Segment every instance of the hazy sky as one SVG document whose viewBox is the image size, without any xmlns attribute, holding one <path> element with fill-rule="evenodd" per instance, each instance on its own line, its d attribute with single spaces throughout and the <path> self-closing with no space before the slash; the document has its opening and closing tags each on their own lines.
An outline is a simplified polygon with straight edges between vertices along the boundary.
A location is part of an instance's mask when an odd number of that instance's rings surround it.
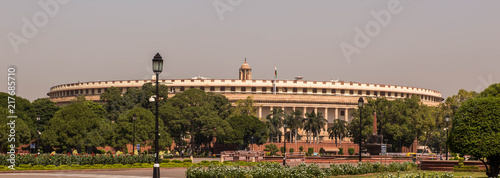
<svg viewBox="0 0 500 178">
<path fill-rule="evenodd" d="M 12 65 L 17 67 L 17 94 L 30 100 L 45 97 L 51 86 L 81 81 L 151 79 L 151 60 L 158 51 L 164 57 L 166 67 L 160 77 L 171 79 L 188 78 L 199 75 L 212 78 L 238 78 L 238 70 L 245 57 L 252 68 L 254 79 L 273 79 L 275 64 L 278 68 L 278 79 L 285 80 L 301 75 L 307 80 L 323 81 L 333 79 L 371 83 L 420 87 L 440 91 L 444 98 L 456 94 L 459 89 L 482 90 L 489 84 L 500 82 L 500 10 L 500 1 L 421 0 L 381 1 L 339 0 L 298 1 L 292 0 L 213 0 L 195 1 L 185 0 L 153 1 L 97 0 L 75 1 L 33 0 L 3 0 L 0 9 L 0 46 L 1 92 L 7 91 L 7 68 Z M 48 6 L 40 5 L 47 2 L 53 4 Z M 344 54 L 342 46 L 349 52 Z"/>
</svg>

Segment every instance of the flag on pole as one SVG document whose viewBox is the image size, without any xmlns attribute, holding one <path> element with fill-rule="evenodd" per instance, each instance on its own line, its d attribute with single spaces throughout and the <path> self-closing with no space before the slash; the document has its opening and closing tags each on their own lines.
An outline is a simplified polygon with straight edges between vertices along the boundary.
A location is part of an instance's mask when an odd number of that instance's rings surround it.
<svg viewBox="0 0 500 178">
<path fill-rule="evenodd" d="M 275 78 L 277 78 L 277 67 L 275 65 Z"/>
</svg>

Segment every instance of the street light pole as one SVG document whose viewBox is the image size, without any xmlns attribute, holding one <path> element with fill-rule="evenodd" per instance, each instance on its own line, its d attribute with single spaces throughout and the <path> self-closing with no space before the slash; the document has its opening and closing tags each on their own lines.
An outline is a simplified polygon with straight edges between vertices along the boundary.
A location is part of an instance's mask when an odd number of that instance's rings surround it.
<svg viewBox="0 0 500 178">
<path fill-rule="evenodd" d="M 364 101 L 362 97 L 360 97 L 358 101 L 358 107 L 360 111 L 359 112 L 359 121 L 360 119 L 359 126 L 359 159 L 360 163 L 362 161 L 361 152 L 361 142 L 362 138 L 361 140 L 362 132 L 362 121 L 361 123 L 362 117 L 362 112 Z"/>
<path fill-rule="evenodd" d="M 136 122 L 137 116 L 135 113 L 133 116 L 134 127 L 133 130 L 133 145 L 132 143 L 133 150 L 133 154 L 135 154 L 135 147 L 136 145 L 135 146 L 136 141 L 135 143 L 136 128 L 136 124 L 135 126 Z"/>
<path fill-rule="evenodd" d="M 39 147 L 40 143 L 39 145 L 40 135 L 40 130 L 39 132 L 40 128 L 39 129 L 40 125 L 40 122 L 39 124 L 40 120 L 40 116 L 38 114 L 37 116 L 37 126 L 38 128 L 37 133 L 38 137 L 37 142 L 37 146 L 38 154 L 40 154 L 40 145 Z"/>
<path fill-rule="evenodd" d="M 284 134 L 283 136 L 284 140 L 283 138 L 284 144 L 284 152 L 283 165 L 286 165 L 286 150 L 287 152 L 286 143 L 286 130 L 287 124 L 285 124 L 283 125 L 284 129 Z"/>
<path fill-rule="evenodd" d="M 163 60 L 160 54 L 158 52 L 154 57 L 152 61 L 153 72 L 156 74 L 156 99 L 155 103 L 156 107 L 156 111 L 155 136 L 155 160 L 153 174 L 153 178 L 160 178 L 159 159 L 158 160 L 159 152 L 159 133 L 158 129 L 159 125 L 159 114 L 158 110 L 159 90 L 159 75 L 162 71 L 163 67 Z"/>
<path fill-rule="evenodd" d="M 448 137 L 448 125 L 450 118 L 450 117 L 447 113 L 445 120 L 446 118 L 446 125 L 447 123 L 445 130 L 446 128 L 446 140 Z M 446 149 L 445 152 L 446 156 L 446 160 L 448 160 L 448 147 L 445 141 L 445 145 Z"/>
</svg>

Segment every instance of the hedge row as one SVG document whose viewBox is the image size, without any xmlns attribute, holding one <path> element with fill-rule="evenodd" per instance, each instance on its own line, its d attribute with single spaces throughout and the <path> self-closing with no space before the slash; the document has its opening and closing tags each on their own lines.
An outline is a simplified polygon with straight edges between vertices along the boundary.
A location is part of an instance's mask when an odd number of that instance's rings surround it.
<svg viewBox="0 0 500 178">
<path fill-rule="evenodd" d="M 24 164 L 36 165 L 40 165 L 44 166 L 49 165 L 53 165 L 57 166 L 62 165 L 70 165 L 70 166 L 74 164 L 79 165 L 88 165 L 101 164 L 106 165 L 115 164 L 119 164 L 126 165 L 124 164 L 145 163 L 149 163 L 154 162 L 154 155 L 130 155 L 94 154 L 83 155 L 79 154 L 53 154 L 55 155 L 47 154 L 27 154 L 23 155 L 17 154 L 15 160 L 16 166 Z M 6 166 L 11 164 L 8 160 L 9 155 L 4 154 L 0 154 L 0 165 Z"/>
<path fill-rule="evenodd" d="M 34 166 L 27 164 L 22 164 L 18 166 L 15 167 L 15 170 L 54 170 L 77 169 L 109 169 L 132 168 L 153 168 L 153 163 L 135 163 L 133 164 L 111 164 L 105 165 L 101 164 L 87 165 L 79 165 L 75 164 L 71 165 L 62 165 L 58 166 L 54 165 L 45 165 L 47 166 L 39 165 L 34 165 Z M 193 164 L 188 162 L 180 163 L 176 163 L 170 162 L 172 163 L 162 163 L 161 162 L 160 167 L 189 167 L 193 165 Z M 0 166 L 0 171 L 13 171 L 10 169 L 6 166 Z"/>
<path fill-rule="evenodd" d="M 271 177 L 269 178 L 280 177 L 323 177 L 343 175 L 355 175 L 371 173 L 379 173 L 387 171 L 391 172 L 416 170 L 417 165 L 411 162 L 399 163 L 392 163 L 388 165 L 377 163 L 358 163 L 357 165 L 351 164 L 331 164 L 329 168 L 320 169 L 317 164 L 308 164 L 310 165 L 301 164 L 295 167 L 283 166 L 278 163 L 260 162 L 248 167 L 231 166 L 223 165 L 211 165 L 207 168 L 193 166 L 186 171 L 186 177 L 200 177 L 204 178 L 207 177 L 223 177 L 230 178 L 245 177 L 264 178 Z"/>
</svg>

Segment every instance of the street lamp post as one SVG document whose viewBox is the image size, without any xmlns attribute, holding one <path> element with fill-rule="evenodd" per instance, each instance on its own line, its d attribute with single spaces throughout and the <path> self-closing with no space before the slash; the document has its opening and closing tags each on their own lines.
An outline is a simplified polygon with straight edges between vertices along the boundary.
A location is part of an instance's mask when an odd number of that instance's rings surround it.
<svg viewBox="0 0 500 178">
<path fill-rule="evenodd" d="M 137 116 L 135 113 L 133 116 L 134 127 L 133 130 L 133 145 L 132 143 L 133 150 L 133 154 L 135 154 L 135 147 L 136 145 L 135 146 L 136 141 L 135 143 L 136 128 L 136 122 Z"/>
<path fill-rule="evenodd" d="M 285 124 L 283 125 L 284 131 L 283 139 L 284 137 L 283 142 L 284 140 L 284 152 L 283 165 L 286 165 L 286 150 L 287 152 L 286 143 L 286 130 L 287 124 Z"/>
<path fill-rule="evenodd" d="M 360 119 L 359 126 L 359 159 L 360 163 L 362 161 L 361 152 L 361 144 L 362 128 L 362 121 L 361 123 L 362 117 L 362 112 L 364 101 L 362 97 L 360 97 L 358 101 L 358 107 L 360 111 L 359 114 L 359 121 Z"/>
<path fill-rule="evenodd" d="M 450 116 L 448 115 L 446 115 L 445 121 L 446 119 L 446 124 L 447 124 L 445 129 L 446 131 L 446 140 L 448 137 L 448 124 L 450 120 Z M 446 156 L 446 160 L 448 160 L 448 147 L 445 141 L 445 148 L 446 146 L 445 152 Z"/>
<path fill-rule="evenodd" d="M 40 116 L 38 114 L 37 117 L 37 124 L 38 128 L 37 133 L 38 137 L 37 142 L 37 146 L 38 154 L 40 154 L 40 148 L 39 144 L 40 146 L 39 142 L 40 138 L 40 134 L 41 134 L 39 130 L 41 129 L 39 129 L 40 125 L 40 122 L 39 124 L 40 120 Z"/>
<path fill-rule="evenodd" d="M 158 129 L 159 125 L 158 120 L 158 113 L 159 87 L 159 74 L 162 72 L 163 68 L 163 60 L 160 54 L 158 52 L 154 57 L 152 61 L 153 72 L 156 74 L 156 98 L 155 102 L 156 110 L 155 116 L 156 114 L 155 133 L 155 161 L 153 173 L 153 178 L 159 178 L 160 176 L 159 161 L 158 157 L 159 155 L 159 133 Z"/>
</svg>

